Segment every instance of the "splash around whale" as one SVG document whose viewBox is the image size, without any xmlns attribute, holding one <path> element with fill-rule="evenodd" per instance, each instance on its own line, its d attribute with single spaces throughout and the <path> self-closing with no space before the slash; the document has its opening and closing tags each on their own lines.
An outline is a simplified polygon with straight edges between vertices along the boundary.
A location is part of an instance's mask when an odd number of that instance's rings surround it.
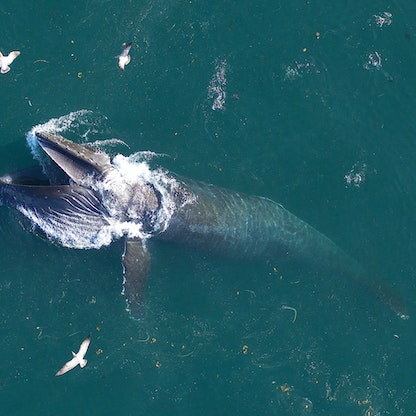
<svg viewBox="0 0 416 416">
<path fill-rule="evenodd" d="M 293 261 L 360 281 L 364 275 L 362 268 L 328 238 L 275 202 L 265 198 L 243 194 L 178 176 L 161 168 L 151 169 L 141 153 L 134 154 L 128 157 L 119 154 L 112 157 L 97 144 L 79 144 L 44 129 L 36 129 L 27 138 L 34 157 L 40 162 L 40 170 L 23 170 L 0 177 L 0 202 L 17 210 L 50 239 L 65 247 L 83 249 L 100 248 L 119 238 L 125 238 L 125 248 L 122 260 L 124 273 L 123 292 L 127 300 L 128 309 L 134 317 L 140 314 L 146 280 L 150 269 L 150 254 L 147 243 L 148 239 L 162 240 L 237 258 L 267 258 L 276 261 Z M 363 279 L 365 285 L 381 300 L 386 303 L 402 318 L 407 317 L 400 304 L 379 285 L 372 285 Z"/>
</svg>

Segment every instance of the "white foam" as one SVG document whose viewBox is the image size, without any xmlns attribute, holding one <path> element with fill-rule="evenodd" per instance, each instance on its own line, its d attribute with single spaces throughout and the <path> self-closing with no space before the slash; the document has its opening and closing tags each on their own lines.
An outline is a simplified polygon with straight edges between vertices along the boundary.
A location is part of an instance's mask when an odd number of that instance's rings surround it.
<svg viewBox="0 0 416 416">
<path fill-rule="evenodd" d="M 107 209 L 114 213 L 127 210 L 127 207 L 120 206 L 118 202 L 123 201 L 123 194 L 130 192 L 131 186 L 136 186 L 139 184 L 150 184 L 161 194 L 161 199 L 160 208 L 157 215 L 157 220 L 154 226 L 153 232 L 163 232 L 168 226 L 171 218 L 177 207 L 173 196 L 179 189 L 181 185 L 178 181 L 162 169 L 151 170 L 147 162 L 136 162 L 136 155 L 128 157 L 119 154 L 114 157 L 112 162 L 115 169 L 108 175 L 103 183 L 98 185 L 103 187 L 102 195 L 106 195 L 106 191 L 112 191 L 117 190 L 117 200 L 104 200 Z M 125 224 L 124 232 L 130 237 L 134 237 L 143 232 L 137 229 L 135 221 L 137 218 L 135 210 L 133 206 L 129 213 L 131 221 Z M 190 198 L 186 203 L 192 202 Z"/>
<path fill-rule="evenodd" d="M 216 111 L 219 110 L 225 110 L 226 92 L 227 78 L 226 80 L 227 62 L 225 59 L 217 62 L 214 75 L 212 77 L 210 83 L 208 87 L 208 98 L 214 100 L 211 106 L 212 110 Z"/>
</svg>

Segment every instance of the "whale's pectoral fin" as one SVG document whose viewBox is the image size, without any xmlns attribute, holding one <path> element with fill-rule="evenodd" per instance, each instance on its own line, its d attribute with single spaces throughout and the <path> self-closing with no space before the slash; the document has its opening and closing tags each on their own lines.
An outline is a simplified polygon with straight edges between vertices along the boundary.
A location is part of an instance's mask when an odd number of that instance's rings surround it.
<svg viewBox="0 0 416 416">
<path fill-rule="evenodd" d="M 123 293 L 126 297 L 127 303 L 127 310 L 135 317 L 141 316 L 142 308 L 142 300 L 145 287 L 150 268 L 150 255 L 145 240 L 141 240 L 125 239 L 125 249 L 122 258 L 124 279 L 123 284 Z"/>
</svg>

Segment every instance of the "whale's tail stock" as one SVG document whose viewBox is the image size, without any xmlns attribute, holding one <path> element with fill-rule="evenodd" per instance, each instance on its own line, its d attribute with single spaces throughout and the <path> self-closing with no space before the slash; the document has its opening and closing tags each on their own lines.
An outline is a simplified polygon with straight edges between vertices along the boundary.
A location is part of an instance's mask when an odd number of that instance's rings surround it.
<svg viewBox="0 0 416 416">
<path fill-rule="evenodd" d="M 408 320 L 410 316 L 406 306 L 404 300 L 397 291 L 396 292 L 393 288 L 382 281 L 378 280 L 371 280 L 373 281 L 367 280 L 360 281 L 360 286 L 371 296 L 375 297 L 382 303 L 389 307 L 398 317 L 404 320 Z"/>
</svg>

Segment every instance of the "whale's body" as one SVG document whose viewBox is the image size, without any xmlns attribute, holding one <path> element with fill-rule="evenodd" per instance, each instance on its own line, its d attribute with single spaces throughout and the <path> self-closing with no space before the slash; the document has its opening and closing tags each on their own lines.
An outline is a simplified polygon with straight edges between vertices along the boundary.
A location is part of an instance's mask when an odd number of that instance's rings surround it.
<svg viewBox="0 0 416 416">
<path fill-rule="evenodd" d="M 288 211 L 281 205 L 268 199 L 231 191 L 205 183 L 183 178 L 164 170 L 146 170 L 127 173 L 120 161 L 99 150 L 72 142 L 60 136 L 43 132 L 36 132 L 38 144 L 65 174 L 56 180 L 53 169 L 44 165 L 45 178 L 41 181 L 27 178 L 27 174 L 18 173 L 3 177 L 0 183 L 0 199 L 3 204 L 16 208 L 49 237 L 65 246 L 77 248 L 98 248 L 118 237 L 126 237 L 125 251 L 123 255 L 124 277 L 124 290 L 130 310 L 135 314 L 140 308 L 144 287 L 150 267 L 150 255 L 147 242 L 149 238 L 177 243 L 231 257 L 254 259 L 259 258 L 270 259 L 277 263 L 290 260 L 312 267 L 318 267 L 330 273 L 360 279 L 362 268 L 327 237 Z"/>
<path fill-rule="evenodd" d="M 338 266 L 350 258 L 327 237 L 291 213 L 280 204 L 266 198 L 244 194 L 201 182 L 188 179 L 180 179 L 183 188 L 187 194 L 192 195 L 194 202 L 179 207 L 172 216 L 166 229 L 155 238 L 171 241 L 214 253 L 237 258 L 254 259 L 270 259 L 279 263 L 289 261 L 299 262 L 310 266 L 315 265 L 326 267 Z"/>
</svg>

